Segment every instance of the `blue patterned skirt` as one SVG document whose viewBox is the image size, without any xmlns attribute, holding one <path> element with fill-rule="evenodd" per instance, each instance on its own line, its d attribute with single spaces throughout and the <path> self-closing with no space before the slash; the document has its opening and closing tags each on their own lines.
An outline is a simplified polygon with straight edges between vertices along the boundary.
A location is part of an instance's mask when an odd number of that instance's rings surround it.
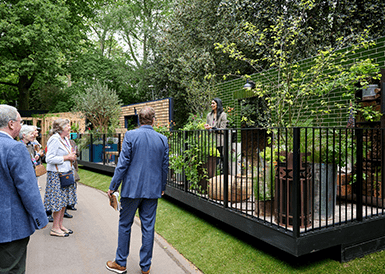
<svg viewBox="0 0 385 274">
<path fill-rule="evenodd" d="M 59 211 L 64 207 L 68 205 L 74 205 L 77 203 L 76 186 L 72 185 L 64 189 L 61 189 L 59 176 L 58 172 L 47 171 L 47 180 L 44 199 L 44 206 L 46 211 L 51 211 L 55 212 Z"/>
</svg>

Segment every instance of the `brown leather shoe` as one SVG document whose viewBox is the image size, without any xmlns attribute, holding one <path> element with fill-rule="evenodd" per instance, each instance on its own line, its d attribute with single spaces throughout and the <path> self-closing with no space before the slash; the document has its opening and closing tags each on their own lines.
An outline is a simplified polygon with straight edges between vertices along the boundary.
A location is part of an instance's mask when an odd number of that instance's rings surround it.
<svg viewBox="0 0 385 274">
<path fill-rule="evenodd" d="M 107 261 L 106 264 L 106 268 L 111 271 L 116 273 L 123 274 L 121 273 L 126 273 L 127 271 L 126 272 L 126 267 L 121 266 L 114 261 Z"/>
<path fill-rule="evenodd" d="M 142 270 L 141 273 L 144 274 L 149 274 L 150 272 L 150 267 L 149 270 L 145 271 Z"/>
</svg>

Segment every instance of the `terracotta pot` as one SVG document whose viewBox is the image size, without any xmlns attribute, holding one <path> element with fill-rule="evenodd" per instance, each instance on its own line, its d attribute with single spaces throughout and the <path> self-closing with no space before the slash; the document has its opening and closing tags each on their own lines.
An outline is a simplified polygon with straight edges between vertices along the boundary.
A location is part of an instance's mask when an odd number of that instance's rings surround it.
<svg viewBox="0 0 385 274">
<path fill-rule="evenodd" d="M 271 216 L 271 213 L 275 214 L 274 213 L 274 202 L 273 200 L 259 201 L 256 200 L 256 205 L 255 214 L 259 217 L 267 216 Z"/>
<path fill-rule="evenodd" d="M 252 193 L 252 181 L 251 177 L 243 176 L 228 176 L 228 202 L 240 202 L 249 199 Z M 208 192 L 209 198 L 216 200 L 223 201 L 224 199 L 224 175 L 212 177 L 209 181 Z"/>
</svg>

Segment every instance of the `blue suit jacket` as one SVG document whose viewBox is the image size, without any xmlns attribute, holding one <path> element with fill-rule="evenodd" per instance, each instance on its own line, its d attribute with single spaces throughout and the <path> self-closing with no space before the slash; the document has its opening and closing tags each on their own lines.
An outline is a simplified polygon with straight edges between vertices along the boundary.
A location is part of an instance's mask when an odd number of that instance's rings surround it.
<svg viewBox="0 0 385 274">
<path fill-rule="evenodd" d="M 166 186 L 169 161 L 168 151 L 169 152 L 167 139 L 164 135 L 157 133 L 150 125 L 144 125 L 135 130 L 128 131 L 125 135 L 117 166 L 114 173 L 109 189 L 114 190 L 118 189 L 122 180 L 121 197 L 126 198 L 140 198 L 155 199 L 161 197 L 161 192 L 164 191 Z"/>
<path fill-rule="evenodd" d="M 31 160 L 30 156 L 25 145 L 16 141 L 9 136 L 0 131 L 0 243 L 10 242 L 30 236 L 37 229 L 43 228 L 47 225 L 48 221 L 37 184 L 35 172 Z"/>
</svg>

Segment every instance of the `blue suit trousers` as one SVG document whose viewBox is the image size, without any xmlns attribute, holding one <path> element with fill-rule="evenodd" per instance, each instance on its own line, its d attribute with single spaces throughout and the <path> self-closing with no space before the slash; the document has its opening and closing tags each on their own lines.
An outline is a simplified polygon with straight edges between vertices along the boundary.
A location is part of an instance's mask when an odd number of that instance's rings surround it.
<svg viewBox="0 0 385 274">
<path fill-rule="evenodd" d="M 142 243 L 140 251 L 140 266 L 143 271 L 147 271 L 151 265 L 153 250 L 156 214 L 158 199 L 145 199 L 141 198 L 137 199 L 125 198 L 121 198 L 121 206 L 119 222 L 118 245 L 115 261 L 121 266 L 126 266 L 127 258 L 129 254 L 131 229 L 134 219 L 136 210 L 139 209 L 139 217 L 141 221 Z"/>
</svg>

